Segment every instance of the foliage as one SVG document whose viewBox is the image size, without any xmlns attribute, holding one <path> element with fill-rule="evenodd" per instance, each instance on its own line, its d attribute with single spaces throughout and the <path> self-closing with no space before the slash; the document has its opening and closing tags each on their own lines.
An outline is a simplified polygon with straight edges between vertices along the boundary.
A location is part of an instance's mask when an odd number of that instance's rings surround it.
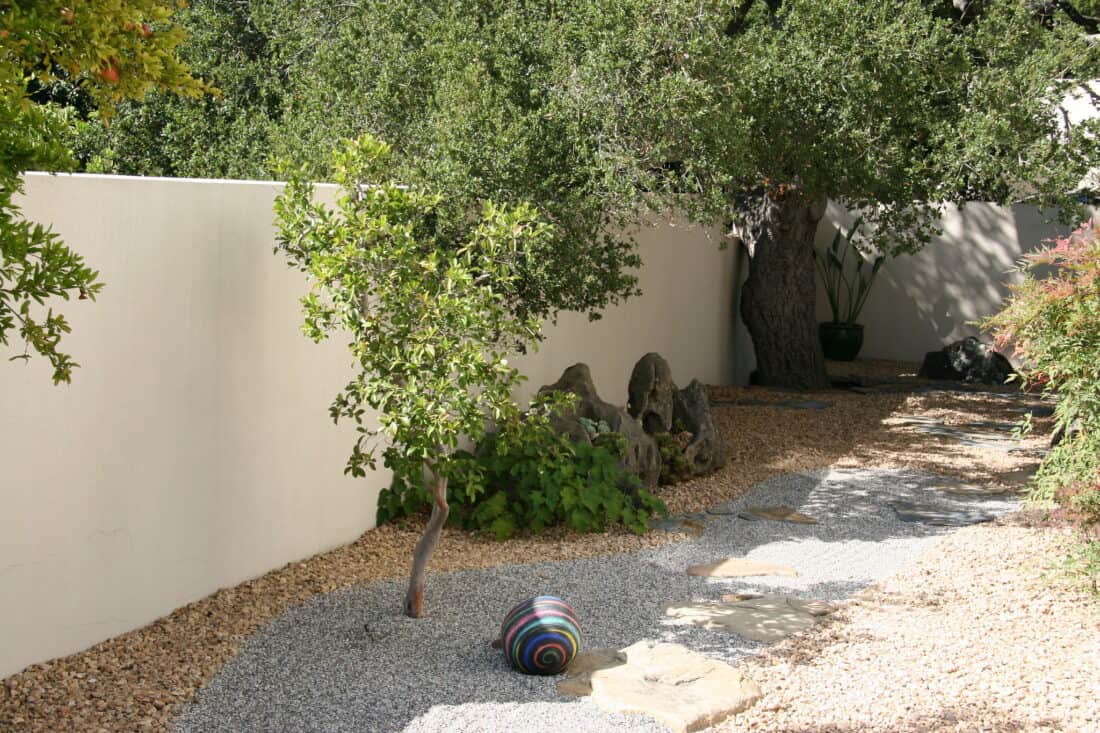
<svg viewBox="0 0 1100 733">
<path fill-rule="evenodd" d="M 102 287 L 95 272 L 48 228 L 23 219 L 14 197 L 23 192 L 22 173 L 33 168 L 63 171 L 74 164 L 66 146 L 72 115 L 34 102 L 39 97 L 50 99 L 58 83 L 80 88 L 107 118 L 121 99 L 139 98 L 155 87 L 177 94 L 197 96 L 207 90 L 175 55 L 185 35 L 170 22 L 177 3 L 164 0 L 85 0 L 67 5 L 38 1 L 5 5 L 0 22 L 0 345 L 9 346 L 15 334 L 25 347 L 14 359 L 29 359 L 33 351 L 51 362 L 54 383 L 69 382 L 75 361 L 59 349 L 62 337 L 71 330 L 65 316 L 44 305 L 50 297 L 93 299 Z"/>
<path fill-rule="evenodd" d="M 863 219 L 858 219 L 846 233 L 838 227 L 830 246 L 822 253 L 814 249 L 814 259 L 822 282 L 825 287 L 832 314 L 832 323 L 854 324 L 865 303 L 874 280 L 885 260 L 885 254 L 875 256 L 866 270 L 867 261 L 856 240 Z M 847 262 L 850 253 L 855 264 L 850 274 Z"/>
<path fill-rule="evenodd" d="M 361 0 L 335 4 L 312 0 L 203 0 L 194 10 L 195 23 L 216 23 L 224 32 L 197 35 L 188 56 L 229 90 L 221 101 L 124 110 L 129 120 L 106 139 L 107 150 L 87 153 L 110 168 L 194 175 L 262 175 L 269 149 L 292 158 L 320 177 L 330 173 L 323 155 L 335 140 L 368 132 L 394 142 L 395 177 L 439 192 L 448 201 L 532 202 L 554 227 L 552 236 L 517 261 L 521 273 L 509 305 L 519 313 L 551 317 L 561 310 L 597 312 L 638 291 L 633 269 L 639 262 L 632 237 L 619 226 L 637 223 L 645 208 L 681 207 L 700 220 L 744 222 L 762 196 L 796 196 L 809 207 L 829 198 L 862 213 L 890 247 L 886 254 L 915 251 L 933 235 L 943 204 L 977 199 L 1062 205 L 1100 154 L 1095 121 L 1066 127 L 1057 107 L 1067 94 L 1100 75 L 1100 44 L 1088 44 L 1081 26 L 1051 4 L 1006 0 L 980 3 L 980 12 L 962 12 L 949 0 L 772 0 L 731 4 L 717 0 L 580 0 L 567 4 L 509 0 L 427 0 L 419 3 Z M 790 294 L 768 286 L 775 298 L 813 299 L 812 289 Z M 242 59 L 233 54 L 255 45 L 263 54 Z"/>
<path fill-rule="evenodd" d="M 259 27 L 267 17 L 263 3 L 234 0 L 199 0 L 178 14 L 178 21 L 189 37 L 179 54 L 194 72 L 216 86 L 221 93 L 196 99 L 154 92 L 140 102 L 123 103 L 108 126 L 93 118 L 77 128 L 74 143 L 82 166 L 88 171 L 140 175 L 218 178 L 271 178 L 276 172 L 277 161 L 272 155 L 272 133 L 281 118 L 288 83 L 288 61 L 280 54 L 271 35 Z M 329 161 L 331 145 L 312 152 L 319 161 Z"/>
<path fill-rule="evenodd" d="M 303 302 L 306 334 L 318 342 L 335 330 L 346 330 L 358 373 L 337 397 L 329 411 L 334 419 L 351 419 L 359 433 L 345 472 L 359 477 L 375 464 L 373 438 L 380 433 L 391 441 L 385 450 L 387 464 L 404 474 L 420 470 L 427 463 L 442 471 L 462 436 L 480 437 L 486 417 L 501 421 L 515 410 L 510 394 L 522 378 L 506 359 L 508 346 L 534 339 L 540 326 L 534 319 L 514 317 L 506 307 L 505 296 L 517 276 L 509 258 L 527 242 L 548 236 L 548 228 L 528 206 L 506 208 L 487 203 L 458 242 L 451 237 L 455 230 L 442 219 L 446 211 L 442 197 L 417 187 L 400 185 L 387 177 L 390 148 L 372 137 L 347 142 L 334 156 L 335 176 L 342 189 L 334 209 L 312 202 L 314 187 L 299 171 L 293 171 L 284 193 L 277 198 L 278 248 L 314 282 Z M 379 430 L 368 427 L 368 410 L 378 411 Z"/>
<path fill-rule="evenodd" d="M 667 485 L 679 483 L 690 479 L 695 473 L 694 465 L 686 457 L 684 453 L 685 444 L 681 439 L 683 432 L 674 433 L 657 433 L 653 436 L 657 444 L 661 457 L 661 466 L 659 480 L 660 484 Z M 690 438 L 690 433 L 686 435 Z"/>
<path fill-rule="evenodd" d="M 1002 311 L 983 324 L 994 332 L 998 346 L 1013 346 L 1028 384 L 1040 385 L 1044 394 L 1057 394 L 1056 427 L 1065 432 L 1062 440 L 1045 458 L 1031 490 L 1032 500 L 1056 503 L 1064 515 L 1076 522 L 1082 531 L 1086 545 L 1083 557 L 1100 558 L 1100 220 L 1093 220 L 1050 246 L 1025 256 L 1020 266 L 1025 279 L 1014 287 Z M 1100 562 L 1093 562 L 1089 572 L 1100 579 Z"/>
<path fill-rule="evenodd" d="M 712 111 L 727 124 L 707 126 L 719 131 L 712 143 L 698 147 L 698 166 L 714 167 L 732 183 L 769 188 L 778 196 L 783 186 L 793 186 L 807 202 L 834 200 L 862 213 L 890 254 L 915 250 L 928 240 L 944 202 L 1032 200 L 1039 204 L 1069 202 L 1071 192 L 1098 158 L 1095 121 L 1065 130 L 1057 109 L 1067 94 L 1100 75 L 1100 49 L 1061 14 L 1047 23 L 1024 2 L 987 2 L 978 17 L 941 12 L 940 4 L 914 0 L 887 3 L 852 0 L 786 0 L 773 14 L 757 2 L 727 44 L 718 44 L 712 57 L 722 71 L 724 105 Z"/>
<path fill-rule="evenodd" d="M 187 16 L 194 33 L 185 57 L 226 91 L 223 97 L 200 104 L 160 100 L 121 110 L 120 119 L 105 136 L 92 129 L 85 139 L 88 159 L 103 170 L 197 176 L 274 175 L 268 151 L 301 164 L 318 180 L 333 173 L 325 154 L 337 140 L 367 132 L 391 142 L 394 178 L 438 192 L 448 206 L 484 200 L 513 204 L 530 201 L 554 230 L 516 261 L 521 273 L 510 303 L 516 312 L 549 318 L 564 309 L 597 315 L 604 307 L 636 293 L 634 239 L 619 226 L 639 222 L 647 203 L 658 206 L 657 195 L 676 196 L 664 163 L 682 158 L 683 128 L 692 124 L 692 103 L 707 89 L 671 61 L 680 53 L 701 53 L 708 39 L 700 30 L 714 22 L 698 12 L 696 0 L 586 0 L 565 5 L 495 0 L 411 3 L 365 0 L 336 4 L 307 0 L 203 0 Z M 238 49 L 258 47 L 262 37 L 262 53 L 242 59 Z M 225 32 L 199 32 L 208 23 Z"/>
<path fill-rule="evenodd" d="M 564 525 L 578 532 L 604 531 L 609 525 L 620 524 L 635 532 L 644 533 L 652 513 L 666 513 L 662 502 L 640 486 L 639 480 L 619 467 L 622 447 L 572 442 L 567 436 L 558 434 L 551 425 L 550 414 L 561 407 L 549 401 L 535 404 L 524 416 L 511 415 L 500 424 L 499 430 L 487 436 L 475 454 L 460 453 L 452 465 L 448 501 L 452 508 L 451 521 L 465 528 L 488 531 L 501 541 L 524 529 L 537 533 L 553 526 Z M 431 504 L 430 494 L 417 478 L 420 474 L 398 475 L 390 488 L 383 491 L 379 499 L 379 524 L 423 510 Z"/>
</svg>

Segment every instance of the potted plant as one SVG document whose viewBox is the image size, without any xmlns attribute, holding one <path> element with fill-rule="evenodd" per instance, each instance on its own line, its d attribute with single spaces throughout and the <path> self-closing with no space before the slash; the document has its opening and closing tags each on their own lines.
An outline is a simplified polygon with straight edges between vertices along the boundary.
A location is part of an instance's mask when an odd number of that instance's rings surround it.
<svg viewBox="0 0 1100 733">
<path fill-rule="evenodd" d="M 871 286 L 885 259 L 885 255 L 879 254 L 869 261 L 864 255 L 856 241 L 863 222 L 860 217 L 846 233 L 838 227 L 830 246 L 823 252 L 813 251 L 817 270 L 824 284 L 832 314 L 832 321 L 819 324 L 819 334 L 825 357 L 832 360 L 845 361 L 854 360 L 862 347 L 863 339 L 863 326 L 855 323 L 868 297 Z M 853 255 L 849 264 L 849 252 Z"/>
</svg>

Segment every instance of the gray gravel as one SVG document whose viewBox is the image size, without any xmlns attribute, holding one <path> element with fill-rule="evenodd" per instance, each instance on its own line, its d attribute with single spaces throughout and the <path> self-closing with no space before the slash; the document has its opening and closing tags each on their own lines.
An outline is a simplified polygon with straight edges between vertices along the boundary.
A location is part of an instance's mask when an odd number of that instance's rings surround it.
<svg viewBox="0 0 1100 733">
<path fill-rule="evenodd" d="M 623 647 L 644 638 L 676 642 L 727 662 L 755 652 L 761 645 L 727 633 L 664 623 L 660 607 L 670 601 L 717 599 L 729 592 L 778 591 L 813 599 L 840 600 L 894 572 L 952 529 L 898 521 L 888 502 L 904 500 L 999 514 L 1018 508 L 1015 501 L 999 497 L 956 498 L 935 491 L 945 479 L 916 471 L 847 470 L 785 475 L 759 484 L 742 497 L 707 514 L 705 532 L 697 539 L 631 555 L 556 563 L 511 566 L 428 576 L 425 619 L 411 620 L 400 615 L 404 583 L 379 583 L 319 596 L 281 616 L 247 641 L 240 655 L 223 669 L 176 720 L 179 733 L 226 731 L 425 732 L 524 731 L 664 731 L 655 720 L 606 714 L 585 699 L 571 700 L 554 695 L 555 678 L 529 677 L 510 671 L 501 652 L 489 648 L 504 613 L 516 602 L 538 594 L 561 595 L 576 608 L 584 628 L 583 647 Z M 795 567 L 800 576 L 717 580 L 687 576 L 687 566 L 739 555 Z M 736 518 L 743 506 L 789 505 L 820 520 L 816 526 Z"/>
</svg>

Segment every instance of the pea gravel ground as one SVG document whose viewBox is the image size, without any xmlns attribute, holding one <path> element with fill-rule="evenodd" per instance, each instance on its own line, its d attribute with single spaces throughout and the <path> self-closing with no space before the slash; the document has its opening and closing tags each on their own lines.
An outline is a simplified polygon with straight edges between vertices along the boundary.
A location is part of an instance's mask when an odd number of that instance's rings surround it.
<svg viewBox="0 0 1100 733">
<path fill-rule="evenodd" d="M 879 611 L 864 602 L 843 611 L 841 622 L 781 644 L 745 661 L 770 698 L 737 718 L 759 731 L 936 730 L 941 724 L 906 727 L 905 720 L 934 721 L 942 708 L 936 695 L 895 679 L 926 680 L 968 696 L 951 730 L 1031 730 L 1030 724 L 990 725 L 1001 713 L 973 697 L 990 675 L 1028 714 L 1012 714 L 1009 721 L 1050 720 L 1045 730 L 1099 730 L 1099 725 L 1065 714 L 1064 695 L 1076 696 L 1080 708 L 1095 709 L 1100 638 L 1097 603 L 1043 570 L 1063 557 L 1068 540 L 1065 530 L 1047 527 L 1009 528 L 985 525 L 948 535 L 917 574 L 907 570 L 888 579 L 894 598 L 913 597 L 912 603 L 893 603 L 887 608 L 920 606 L 929 587 L 951 599 L 933 615 L 870 638 L 861 632 L 855 644 L 837 629 Z M 18 733 L 172 731 L 184 706 L 232 660 L 249 638 L 271 621 L 320 594 L 407 577 L 409 558 L 422 526 L 417 522 L 371 529 L 349 545 L 290 564 L 179 609 L 145 627 L 105 641 L 77 654 L 38 664 L 0 681 L 0 731 Z M 791 410 L 778 405 L 793 395 L 759 388 L 711 387 L 712 397 L 723 401 L 713 412 L 729 451 L 730 462 L 717 473 L 659 491 L 673 513 L 694 512 L 737 498 L 754 485 L 782 474 L 832 468 L 886 467 L 942 474 L 984 484 L 1019 487 L 1013 471 L 1036 463 L 1050 431 L 1050 418 L 1035 419 L 1037 433 L 1012 452 L 971 445 L 914 429 L 903 417 L 933 418 L 946 425 L 1018 420 L 1030 403 L 1016 394 L 937 391 L 903 392 L 907 386 L 919 386 L 914 365 L 862 361 L 830 365 L 833 373 L 889 381 L 901 388 L 861 394 L 835 391 L 796 396 L 830 402 L 826 410 Z M 672 533 L 580 535 L 560 531 L 498 543 L 448 529 L 432 561 L 431 574 L 553 558 L 571 560 L 635 552 L 688 539 Z M 512 708 L 505 702 L 491 712 L 503 723 L 532 703 Z M 478 711 L 437 707 L 423 718 L 450 711 L 471 721 Z M 924 657 L 953 659 L 955 665 L 930 665 Z M 740 399 L 765 403 L 754 405 L 726 404 Z"/>
<path fill-rule="evenodd" d="M 838 469 L 825 472 L 785 475 L 761 483 L 737 499 L 700 517 L 705 529 L 697 539 L 618 557 L 499 567 L 433 576 L 428 586 L 429 618 L 413 621 L 397 614 L 404 588 L 399 582 L 382 583 L 320 596 L 278 618 L 246 643 L 242 651 L 184 711 L 176 726 L 181 733 L 224 731 L 401 731 L 421 733 L 504 731 L 539 733 L 566 725 L 585 731 L 651 731 L 664 729 L 646 718 L 606 715 L 587 700 L 567 702 L 554 694 L 554 678 L 528 677 L 509 671 L 502 654 L 488 646 L 502 617 L 512 603 L 543 592 L 562 596 L 574 604 L 583 623 L 585 646 L 622 648 L 641 639 L 671 640 L 730 663 L 763 648 L 736 635 L 664 623 L 661 606 L 669 601 L 718 600 L 724 592 L 777 591 L 836 602 L 897 571 L 947 532 L 944 528 L 898 521 L 889 501 L 931 501 L 942 507 L 1005 514 L 1018 504 L 1002 497 L 954 499 L 942 492 L 943 477 L 915 471 Z M 742 556 L 795 567 L 798 577 L 750 578 L 751 582 L 688 577 L 686 567 L 728 556 Z M 789 505 L 816 517 L 819 525 L 740 520 L 736 511 L 753 505 Z"/>
</svg>

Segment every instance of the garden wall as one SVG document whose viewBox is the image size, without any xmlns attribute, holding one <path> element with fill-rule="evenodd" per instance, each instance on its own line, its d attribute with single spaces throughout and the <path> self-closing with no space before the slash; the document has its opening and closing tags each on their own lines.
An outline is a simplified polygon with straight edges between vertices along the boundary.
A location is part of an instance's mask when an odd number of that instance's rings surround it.
<svg viewBox="0 0 1100 733">
<path fill-rule="evenodd" d="M 53 387 L 46 363 L 0 363 L 0 497 L 0 677 L 146 624 L 177 607 L 285 564 L 351 541 L 373 524 L 376 493 L 389 479 L 383 472 L 356 481 L 341 474 L 352 436 L 329 420 L 327 404 L 352 371 L 341 340 L 316 346 L 301 335 L 298 297 L 305 292 L 305 279 L 273 254 L 272 205 L 278 183 L 29 175 L 23 205 L 28 218 L 50 223 L 101 275 L 107 285 L 97 302 L 71 302 L 63 309 L 75 329 L 64 344 L 80 364 L 71 386 Z M 582 317 L 563 316 L 537 354 L 521 359 L 532 391 L 578 360 L 587 361 L 603 398 L 623 404 L 631 366 L 646 351 L 660 351 L 671 360 L 676 380 L 732 381 L 732 304 L 735 262 L 732 250 L 719 251 L 715 233 L 665 222 L 640 233 L 643 296 L 613 310 L 595 324 Z"/>
<path fill-rule="evenodd" d="M 999 311 L 1009 285 L 1020 277 L 1011 270 L 1022 254 L 1040 246 L 1044 240 L 1067 233 L 1072 227 L 1048 223 L 1036 207 L 1023 205 L 1006 207 L 985 203 L 971 203 L 961 209 L 949 207 L 942 222 L 943 234 L 915 255 L 905 255 L 888 260 L 879 273 L 859 321 L 865 325 L 865 344 L 860 357 L 921 362 L 925 353 L 970 335 L 979 335 L 979 329 L 971 323 Z M 848 229 L 852 220 L 841 207 L 832 204 L 818 234 L 819 250 L 830 244 L 837 223 Z M 832 319 L 823 288 L 818 286 L 818 317 L 823 321 Z"/>
</svg>

